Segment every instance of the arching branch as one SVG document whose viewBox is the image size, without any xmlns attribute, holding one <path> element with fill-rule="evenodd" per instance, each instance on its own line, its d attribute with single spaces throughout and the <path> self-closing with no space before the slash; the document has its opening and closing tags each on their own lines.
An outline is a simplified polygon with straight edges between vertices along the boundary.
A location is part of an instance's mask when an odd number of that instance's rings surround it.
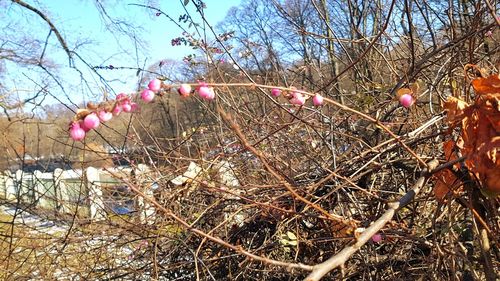
<svg viewBox="0 0 500 281">
<path fill-rule="evenodd" d="M 41 17 L 50 27 L 52 31 L 53 31 L 62 47 L 67 54 L 69 59 L 69 65 L 72 66 L 72 53 L 69 49 L 65 41 L 62 36 L 58 30 L 52 22 L 46 15 L 36 8 L 20 0 L 11 0 L 12 2 L 17 4 L 35 13 Z"/>
</svg>

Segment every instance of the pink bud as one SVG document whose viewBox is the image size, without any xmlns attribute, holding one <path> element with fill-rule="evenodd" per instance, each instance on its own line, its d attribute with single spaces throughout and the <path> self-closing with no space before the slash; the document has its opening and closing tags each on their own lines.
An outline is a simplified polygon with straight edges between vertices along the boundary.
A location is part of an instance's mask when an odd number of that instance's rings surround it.
<svg viewBox="0 0 500 281">
<path fill-rule="evenodd" d="M 161 81 L 155 78 L 156 79 L 152 79 L 149 83 L 148 86 L 149 90 L 150 90 L 156 93 L 157 92 L 161 89 Z"/>
<path fill-rule="evenodd" d="M 111 112 L 107 112 L 104 110 L 102 110 L 98 112 L 98 116 L 101 122 L 106 122 L 110 120 L 111 118 L 112 120 L 113 114 Z"/>
<path fill-rule="evenodd" d="M 122 106 L 118 104 L 113 108 L 112 113 L 114 116 L 118 116 L 122 111 Z"/>
<path fill-rule="evenodd" d="M 85 133 L 84 129 L 81 128 L 79 123 L 78 122 L 74 122 L 71 124 L 70 131 L 70 137 L 75 141 L 80 141 L 84 139 L 86 133 Z"/>
<path fill-rule="evenodd" d="M 414 101 L 412 96 L 409 94 L 403 94 L 400 98 L 399 100 L 402 106 L 406 108 L 408 108 L 412 105 Z"/>
<path fill-rule="evenodd" d="M 191 90 L 191 86 L 187 84 L 181 84 L 178 90 L 179 94 L 184 97 L 186 97 L 190 95 Z"/>
<path fill-rule="evenodd" d="M 146 89 L 141 92 L 141 99 L 147 103 L 151 102 L 154 98 L 155 97 L 155 93 L 152 91 L 148 89 Z"/>
<path fill-rule="evenodd" d="M 132 111 L 132 107 L 130 102 L 128 101 L 125 102 L 121 105 L 123 112 L 127 112 L 128 113 Z"/>
<path fill-rule="evenodd" d="M 281 90 L 276 88 L 273 88 L 271 91 L 271 95 L 275 97 L 277 97 L 281 95 Z"/>
<path fill-rule="evenodd" d="M 324 98 L 319 94 L 315 94 L 315 96 L 313 98 L 313 104 L 316 106 L 321 106 L 323 104 Z"/>
<path fill-rule="evenodd" d="M 212 88 L 210 88 L 206 86 L 201 86 L 200 88 L 199 86 L 198 92 L 201 98 L 208 100 L 211 100 L 215 98 L 215 94 Z"/>
<path fill-rule="evenodd" d="M 373 242 L 378 243 L 382 241 L 382 235 L 379 233 L 377 233 L 373 235 L 371 239 L 372 239 Z"/>
<path fill-rule="evenodd" d="M 90 129 L 94 129 L 98 127 L 100 123 L 98 116 L 94 113 L 91 113 L 84 118 L 84 123 L 83 121 L 84 126 Z"/>
<path fill-rule="evenodd" d="M 296 92 L 292 92 L 292 99 L 291 97 L 290 101 L 292 104 L 301 106 L 305 104 L 305 96 L 300 93 Z"/>
</svg>

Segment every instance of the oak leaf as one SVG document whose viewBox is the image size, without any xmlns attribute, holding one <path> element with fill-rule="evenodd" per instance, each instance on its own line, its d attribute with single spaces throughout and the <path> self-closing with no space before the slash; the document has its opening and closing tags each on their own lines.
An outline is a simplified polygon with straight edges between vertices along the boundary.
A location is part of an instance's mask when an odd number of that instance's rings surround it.
<svg viewBox="0 0 500 281">
<path fill-rule="evenodd" d="M 453 192 L 453 194 L 457 193 L 452 191 L 456 190 L 458 191 L 462 184 L 450 170 L 444 169 L 433 175 L 436 180 L 436 182 L 433 189 L 435 198 L 440 202 L 444 203 L 448 193 Z"/>
<path fill-rule="evenodd" d="M 475 79 L 472 81 L 472 85 L 476 93 L 480 95 L 487 94 L 500 94 L 500 79 L 499 74 L 496 74 L 492 75 L 488 76 L 490 77 L 483 78 L 479 78 Z"/>
<path fill-rule="evenodd" d="M 454 195 L 459 194 L 461 190 L 462 183 L 449 169 L 444 169 L 434 174 L 434 178 L 436 179 L 436 183 L 433 190 L 434 191 L 434 195 L 438 201 L 443 202 L 447 201 L 444 199 L 447 197 L 448 193 L 453 192 Z M 452 161 L 458 158 L 456 156 L 453 152 L 455 146 L 455 142 L 450 140 L 443 143 L 443 148 L 445 156 L 447 161 Z M 458 163 L 453 166 L 460 168 Z"/>
<path fill-rule="evenodd" d="M 500 194 L 500 76 L 497 74 L 484 78 L 479 78 L 472 81 L 472 85 L 477 95 L 474 101 L 474 103 L 470 104 L 456 97 L 449 97 L 443 106 L 447 113 L 447 117 L 450 127 L 453 128 L 457 126 L 461 126 L 461 133 L 456 143 L 445 142 L 444 147 L 445 155 L 448 160 L 456 159 L 451 152 L 455 144 L 459 149 L 462 155 L 466 156 L 465 165 L 473 176 L 478 179 L 484 191 L 491 195 L 495 195 Z M 435 187 L 435 192 L 438 199 L 443 198 L 443 193 L 448 191 L 444 188 L 456 180 L 452 173 L 443 172 L 435 176 L 439 178 Z"/>
</svg>

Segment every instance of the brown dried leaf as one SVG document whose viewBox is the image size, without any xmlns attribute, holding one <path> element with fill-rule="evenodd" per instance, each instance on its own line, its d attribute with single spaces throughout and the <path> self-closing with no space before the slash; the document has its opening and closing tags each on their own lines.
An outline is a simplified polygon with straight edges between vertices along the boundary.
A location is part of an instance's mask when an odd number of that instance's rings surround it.
<svg viewBox="0 0 500 281">
<path fill-rule="evenodd" d="M 436 183 L 433 190 L 434 191 L 434 195 L 438 201 L 444 203 L 446 197 L 448 193 L 453 191 L 454 187 L 454 186 L 459 187 L 456 185 L 461 185 L 461 183 L 450 170 L 446 169 L 440 171 L 433 175 L 436 180 Z"/>
<path fill-rule="evenodd" d="M 487 193 L 494 196 L 500 194 L 500 82 L 500 78 L 497 74 L 484 78 L 479 78 L 472 81 L 472 85 L 478 95 L 474 103 L 470 105 L 464 101 L 454 97 L 449 97 L 443 106 L 448 111 L 448 120 L 452 128 L 460 123 L 462 129 L 461 134 L 457 141 L 456 145 L 460 150 L 461 153 L 467 157 L 465 164 L 469 171 L 480 181 L 482 186 Z M 445 196 L 451 183 L 455 181 L 454 175 L 443 172 L 435 176 L 438 178 L 435 188 L 436 199 L 441 200 Z M 452 160 L 453 156 L 452 151 L 455 143 L 449 141 L 444 143 L 444 149 L 446 158 Z"/>
<path fill-rule="evenodd" d="M 410 94 L 410 95 L 414 92 L 411 89 L 407 88 L 401 88 L 396 91 L 396 96 L 397 100 L 399 100 L 401 96 L 405 94 Z"/>
<path fill-rule="evenodd" d="M 458 118 L 462 119 L 465 109 L 469 107 L 468 103 L 462 100 L 452 96 L 451 95 L 443 105 L 443 108 L 448 111 L 447 112 L 448 121 L 453 122 Z"/>
<path fill-rule="evenodd" d="M 473 164 L 469 169 L 476 174 L 476 176 L 480 179 L 487 190 L 493 193 L 500 193 L 500 136 L 492 137 L 488 142 L 484 142 L 479 145 L 475 153 L 471 157 Z"/>
<path fill-rule="evenodd" d="M 479 109 L 485 116 L 489 121 L 497 133 L 500 133 L 500 94 L 488 94 L 482 96 L 480 100 L 477 102 Z"/>
<path fill-rule="evenodd" d="M 433 190 L 436 198 L 439 202 L 444 202 L 446 197 L 449 192 L 453 190 L 453 186 L 461 183 L 451 171 L 447 169 L 440 171 L 434 175 L 435 180 L 436 178 L 436 183 Z M 448 162 L 457 159 L 456 155 L 452 152 L 456 144 L 451 140 L 450 140 L 443 143 L 443 148 L 445 156 Z M 454 166 L 459 167 L 458 163 Z"/>
<path fill-rule="evenodd" d="M 449 161 L 456 159 L 456 157 L 453 157 L 453 148 L 455 147 L 455 143 L 451 140 L 450 140 L 443 143 L 443 148 L 445 156 L 448 162 Z"/>
<path fill-rule="evenodd" d="M 87 115 L 91 113 L 91 111 L 89 111 L 89 110 L 85 108 L 86 109 L 77 109 L 77 112 L 73 119 L 74 121 L 83 120 Z"/>
<path fill-rule="evenodd" d="M 480 95 L 487 94 L 500 94 L 500 79 L 499 74 L 496 74 L 492 75 L 488 76 L 490 77 L 474 79 L 472 82 L 472 85 L 476 93 Z"/>
</svg>

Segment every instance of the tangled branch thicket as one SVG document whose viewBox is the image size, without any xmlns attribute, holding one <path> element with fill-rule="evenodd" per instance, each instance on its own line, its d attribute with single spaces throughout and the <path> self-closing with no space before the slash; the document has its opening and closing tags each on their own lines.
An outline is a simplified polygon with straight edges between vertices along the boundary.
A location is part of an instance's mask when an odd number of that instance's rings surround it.
<svg viewBox="0 0 500 281">
<path fill-rule="evenodd" d="M 443 153 L 443 143 L 458 136 L 460 128 L 448 129 L 441 103 L 450 95 L 471 101 L 476 97 L 469 82 L 479 74 L 463 67 L 471 62 L 488 73 L 497 73 L 499 27 L 493 6 L 487 1 L 388 1 L 346 1 L 346 7 L 335 1 L 243 1 L 243 2 L 220 28 L 225 28 L 223 35 L 215 34 L 209 23 L 195 26 L 197 32 L 217 37 L 211 44 L 187 34 L 185 39 L 204 53 L 204 61 L 187 58 L 190 68 L 185 70 L 189 80 L 203 79 L 217 90 L 214 102 L 206 102 L 195 96 L 185 100 L 167 89 L 151 104 L 142 104 L 142 111 L 129 118 L 114 119 L 80 144 L 62 140 L 67 152 L 80 156 L 77 164 L 84 168 L 98 163 L 106 168 L 110 156 L 96 148 L 95 143 L 128 148 L 120 157 L 134 167 L 139 163 L 148 163 L 151 169 L 148 175 L 157 185 L 153 195 L 147 195 L 148 188 L 131 179 L 123 180 L 135 196 L 154 205 L 155 213 L 147 223 L 140 223 L 136 215 L 111 215 L 103 221 L 91 222 L 76 215 L 64 218 L 17 202 L 18 212 L 13 218 L 1 215 L 0 278 L 16 280 L 66 278 L 110 280 L 295 280 L 304 279 L 322 263 L 358 241 L 360 235 L 406 194 L 417 194 L 376 230 L 383 240 L 370 239 L 337 268 L 329 268 L 324 278 L 338 280 L 494 280 L 500 271 L 498 197 L 483 195 L 480 182 L 470 177 L 463 165 L 453 173 L 465 184 L 452 188 L 437 201 L 433 190 L 435 165 L 428 170 L 427 164 L 436 158 L 443 169 L 452 168 Z M 321 107 L 292 105 L 283 97 L 270 96 L 270 86 L 300 89 L 312 94 L 318 92 L 330 100 Z M 15 219 L 22 212 L 36 213 L 68 226 L 62 233 L 40 233 Z M 400 88 L 413 89 L 416 102 L 409 110 L 398 105 L 396 93 Z M 178 185 L 171 181 L 185 172 L 192 161 L 201 167 L 202 172 Z M 154 77 L 173 78 L 159 69 Z M 189 3 L 202 10 L 200 0 Z M 344 26 L 335 14 L 346 16 Z M 114 71 L 104 67 L 94 71 Z M 261 22 L 267 16 L 270 23 Z"/>
</svg>

